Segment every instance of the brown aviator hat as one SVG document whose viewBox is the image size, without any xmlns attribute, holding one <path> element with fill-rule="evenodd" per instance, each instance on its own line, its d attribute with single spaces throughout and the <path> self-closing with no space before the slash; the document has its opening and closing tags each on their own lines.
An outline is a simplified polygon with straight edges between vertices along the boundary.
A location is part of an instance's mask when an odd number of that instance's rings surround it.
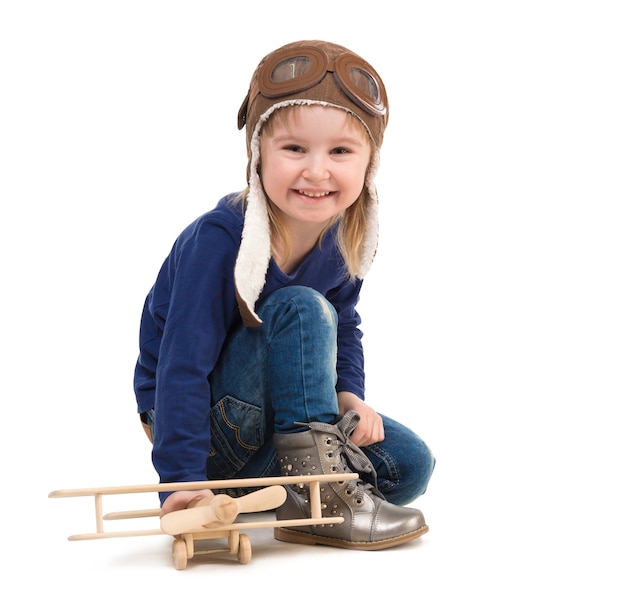
<svg viewBox="0 0 626 608">
<path fill-rule="evenodd" d="M 262 322 L 253 309 L 263 287 L 271 255 L 270 229 L 266 198 L 258 173 L 260 157 L 260 130 L 274 110 L 285 106 L 318 104 L 342 109 L 356 116 L 364 125 L 372 141 L 373 159 L 366 178 L 367 232 L 365 236 L 359 277 L 363 277 L 368 271 L 375 254 L 378 238 L 378 201 L 373 180 L 378 167 L 379 153 L 388 119 L 388 103 L 384 84 L 374 68 L 363 59 L 346 48 L 333 43 L 311 40 L 290 43 L 268 54 L 259 64 L 252 77 L 248 93 L 241 106 L 238 116 L 238 129 L 246 128 L 248 163 L 248 193 L 242 240 L 235 267 L 235 282 L 240 310 L 245 324 L 251 326 Z"/>
</svg>

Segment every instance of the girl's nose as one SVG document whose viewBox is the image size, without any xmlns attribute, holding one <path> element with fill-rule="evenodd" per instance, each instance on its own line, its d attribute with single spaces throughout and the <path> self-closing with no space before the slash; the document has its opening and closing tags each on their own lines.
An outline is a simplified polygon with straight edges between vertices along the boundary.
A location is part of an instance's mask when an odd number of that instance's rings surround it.
<svg viewBox="0 0 626 608">
<path fill-rule="evenodd" d="M 323 155 L 312 154 L 309 157 L 303 170 L 303 177 L 312 181 L 320 181 L 329 178 L 329 171 L 327 158 Z"/>
</svg>

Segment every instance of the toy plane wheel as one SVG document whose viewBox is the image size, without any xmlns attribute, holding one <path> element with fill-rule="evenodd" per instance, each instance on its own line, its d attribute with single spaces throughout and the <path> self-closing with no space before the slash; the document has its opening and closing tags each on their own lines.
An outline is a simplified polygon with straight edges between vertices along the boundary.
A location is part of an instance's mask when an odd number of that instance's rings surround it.
<svg viewBox="0 0 626 608">
<path fill-rule="evenodd" d="M 173 540 L 172 549 L 172 554 L 174 566 L 176 570 L 182 570 L 186 568 L 188 559 L 188 552 L 185 540 L 181 538 L 177 538 Z"/>
<path fill-rule="evenodd" d="M 243 564 L 247 564 L 251 561 L 252 553 L 251 542 L 249 537 L 245 534 L 239 534 L 239 546 L 237 555 L 239 563 Z"/>
</svg>

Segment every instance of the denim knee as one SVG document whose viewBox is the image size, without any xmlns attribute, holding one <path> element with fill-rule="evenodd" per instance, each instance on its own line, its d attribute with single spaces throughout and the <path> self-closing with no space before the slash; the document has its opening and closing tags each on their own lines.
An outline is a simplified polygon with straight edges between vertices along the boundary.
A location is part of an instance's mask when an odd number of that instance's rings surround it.
<svg viewBox="0 0 626 608">
<path fill-rule="evenodd" d="M 299 315 L 309 318 L 314 322 L 324 322 L 330 326 L 336 326 L 337 320 L 337 314 L 335 309 L 321 293 L 309 287 L 293 285 L 281 288 L 269 295 L 260 305 L 258 309 L 259 313 L 275 308 L 279 304 L 291 304 L 297 307 Z"/>
<path fill-rule="evenodd" d="M 436 461 L 429 447 L 418 437 L 419 441 L 416 441 L 411 447 L 407 454 L 407 462 L 404 466 L 404 471 L 403 478 L 405 482 L 397 493 L 392 492 L 389 500 L 397 504 L 408 504 L 426 492 L 428 484 L 433 473 Z"/>
<path fill-rule="evenodd" d="M 385 428 L 385 440 L 379 443 L 367 446 L 363 450 L 369 457 L 376 470 L 378 488 L 390 502 L 401 505 L 408 504 L 425 493 L 435 465 L 435 458 L 426 443 L 414 432 L 386 416 L 382 416 Z"/>
</svg>

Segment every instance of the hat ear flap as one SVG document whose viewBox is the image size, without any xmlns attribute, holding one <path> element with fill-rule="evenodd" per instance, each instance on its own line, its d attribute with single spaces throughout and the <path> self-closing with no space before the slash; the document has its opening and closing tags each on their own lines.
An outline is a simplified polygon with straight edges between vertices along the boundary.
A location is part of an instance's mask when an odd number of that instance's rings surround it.
<svg viewBox="0 0 626 608">
<path fill-rule="evenodd" d="M 241 242 L 234 270 L 235 285 L 240 312 L 245 325 L 250 326 L 260 325 L 262 321 L 255 312 L 255 304 L 259 297 L 265 283 L 265 279 L 271 256 L 271 233 L 267 201 L 257 169 L 260 159 L 260 143 L 258 133 L 253 139 L 250 167 L 249 186 Z"/>
<path fill-rule="evenodd" d="M 359 278 L 364 278 L 370 269 L 377 251 L 379 235 L 378 200 L 377 192 L 374 181 L 378 170 L 380 160 L 378 150 L 374 150 L 372 157 L 372 161 L 366 177 L 365 185 L 367 196 L 366 226 L 365 231 L 360 265 L 360 269 L 358 274 Z"/>
<path fill-rule="evenodd" d="M 248 197 L 241 243 L 234 270 L 235 285 L 240 309 L 244 323 L 249 326 L 258 325 L 262 323 L 255 311 L 255 304 L 259 297 L 265 283 L 265 279 L 271 256 L 270 227 L 265 197 L 258 178 L 251 180 L 250 190 Z M 252 185 L 254 181 L 259 182 L 259 188 Z"/>
</svg>

